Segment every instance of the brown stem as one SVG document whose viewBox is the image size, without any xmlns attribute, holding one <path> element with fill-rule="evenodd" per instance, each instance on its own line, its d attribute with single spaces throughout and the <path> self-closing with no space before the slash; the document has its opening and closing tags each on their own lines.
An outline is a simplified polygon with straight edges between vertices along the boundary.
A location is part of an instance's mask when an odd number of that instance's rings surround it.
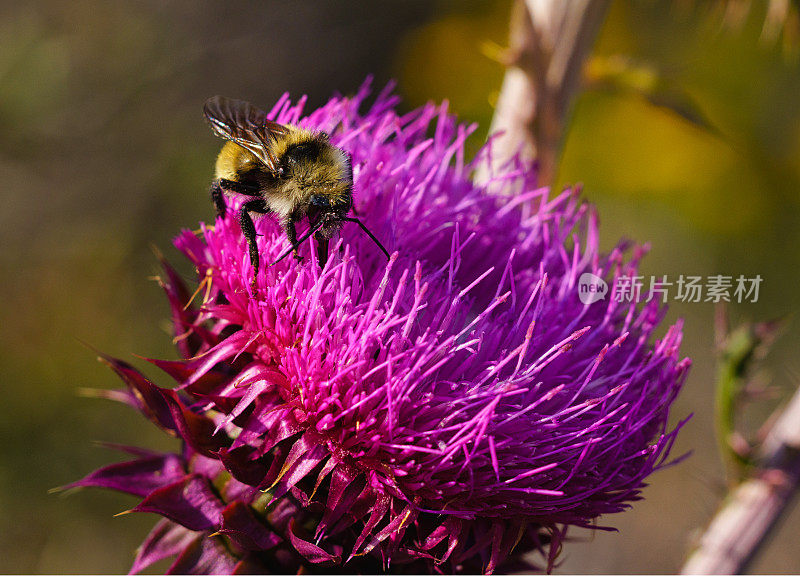
<svg viewBox="0 0 800 576">
<path fill-rule="evenodd" d="M 543 185 L 552 184 L 556 174 L 557 162 L 564 136 L 566 119 L 577 91 L 583 62 L 590 51 L 610 4 L 610 0 L 517 0 L 512 13 L 506 75 L 503 81 L 490 133 L 503 132 L 495 142 L 491 166 L 484 166 L 475 177 L 479 181 L 486 181 L 491 173 L 519 152 L 528 159 L 539 163 L 539 182 Z"/>
<path fill-rule="evenodd" d="M 800 482 L 800 389 L 798 389 L 766 438 L 761 448 L 763 464 L 752 478 L 742 483 L 731 492 L 701 538 L 699 546 L 690 556 L 682 569 L 682 574 L 739 574 L 745 570 L 788 505 Z"/>
</svg>

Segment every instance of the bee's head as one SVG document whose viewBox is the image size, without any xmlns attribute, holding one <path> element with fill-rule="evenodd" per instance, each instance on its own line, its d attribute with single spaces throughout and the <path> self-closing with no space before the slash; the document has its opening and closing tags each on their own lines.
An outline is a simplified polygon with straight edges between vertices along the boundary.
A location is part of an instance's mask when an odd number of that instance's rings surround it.
<svg viewBox="0 0 800 576">
<path fill-rule="evenodd" d="M 320 231 L 324 237 L 330 238 L 341 228 L 343 220 L 347 215 L 352 205 L 352 196 L 348 188 L 347 193 L 341 194 L 319 193 L 311 195 L 310 199 L 309 216 L 312 221 L 320 223 L 321 225 Z"/>
</svg>

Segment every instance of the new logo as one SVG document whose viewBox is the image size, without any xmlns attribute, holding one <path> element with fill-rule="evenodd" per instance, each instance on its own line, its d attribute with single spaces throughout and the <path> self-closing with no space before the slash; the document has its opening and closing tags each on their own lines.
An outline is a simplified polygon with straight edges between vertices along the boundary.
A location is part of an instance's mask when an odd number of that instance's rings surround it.
<svg viewBox="0 0 800 576">
<path fill-rule="evenodd" d="M 590 304 L 605 299 L 608 293 L 608 285 L 603 279 L 591 273 L 586 272 L 580 276 L 578 284 L 578 294 L 580 299 L 583 304 Z"/>
</svg>

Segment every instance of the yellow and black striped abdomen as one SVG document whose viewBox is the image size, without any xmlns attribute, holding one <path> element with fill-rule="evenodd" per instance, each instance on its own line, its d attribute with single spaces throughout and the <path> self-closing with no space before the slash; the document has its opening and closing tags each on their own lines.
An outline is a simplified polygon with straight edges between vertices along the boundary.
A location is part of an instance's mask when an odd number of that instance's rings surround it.
<svg viewBox="0 0 800 576">
<path fill-rule="evenodd" d="M 237 182 L 241 181 L 242 176 L 256 170 L 264 171 L 265 168 L 262 162 L 251 153 L 233 142 L 229 141 L 224 145 L 217 158 L 215 168 L 215 178 L 228 180 Z"/>
</svg>

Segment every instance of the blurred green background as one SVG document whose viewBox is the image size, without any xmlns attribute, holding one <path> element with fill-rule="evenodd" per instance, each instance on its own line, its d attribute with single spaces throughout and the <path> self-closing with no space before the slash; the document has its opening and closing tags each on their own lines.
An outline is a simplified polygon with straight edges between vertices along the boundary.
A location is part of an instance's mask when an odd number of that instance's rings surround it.
<svg viewBox="0 0 800 576">
<path fill-rule="evenodd" d="M 97 440 L 169 448 L 171 442 L 134 412 L 110 402 L 78 397 L 78 388 L 117 388 L 116 377 L 97 363 L 86 344 L 142 365 L 133 355 L 175 357 L 166 328 L 168 306 L 150 276 L 158 270 L 151 243 L 178 262 L 170 241 L 178 230 L 213 216 L 207 190 L 219 141 L 210 134 L 199 112 L 206 97 L 219 93 L 270 106 L 283 91 L 309 95 L 311 107 L 324 103 L 333 92 L 352 93 L 370 72 L 379 86 L 396 77 L 405 109 L 445 98 L 464 121 L 479 121 L 483 131 L 472 139 L 476 149 L 488 126 L 504 69 L 489 57 L 507 42 L 509 0 L 271 2 L 39 0 L 32 3 L 0 2 L 0 265 L 2 269 L 0 368 L 3 389 L 0 470 L 0 571 L 12 573 L 126 573 L 135 550 L 156 518 L 146 515 L 111 516 L 134 505 L 135 499 L 98 490 L 56 496 L 47 492 L 120 457 L 92 443 Z M 614 3 L 587 69 L 587 89 L 577 101 L 559 175 L 560 184 L 583 182 L 585 197 L 599 206 L 603 247 L 609 248 L 622 236 L 653 243 L 643 274 L 763 276 L 759 302 L 730 306 L 733 319 L 790 316 L 790 322 L 764 366 L 785 397 L 798 382 L 800 327 L 791 317 L 800 302 L 800 76 L 795 43 L 763 40 L 765 6 L 756 2 L 736 26 L 726 26 L 720 2 L 638 0 Z M 668 319 L 685 318 L 685 354 L 694 358 L 694 368 L 674 411 L 675 418 L 695 413 L 679 440 L 675 453 L 694 450 L 685 463 L 654 475 L 643 499 L 630 512 L 602 520 L 621 528 L 618 534 L 574 532 L 559 573 L 656 573 L 677 571 L 686 551 L 724 493 L 723 467 L 713 438 L 713 305 L 672 303 Z M 751 569 L 758 573 L 800 572 L 796 535 L 800 530 L 800 510 L 793 511 Z M 751 431 L 781 399 L 755 404 L 744 416 L 743 426 Z M 658 93 L 642 94 L 626 77 L 658 79 Z"/>
</svg>

